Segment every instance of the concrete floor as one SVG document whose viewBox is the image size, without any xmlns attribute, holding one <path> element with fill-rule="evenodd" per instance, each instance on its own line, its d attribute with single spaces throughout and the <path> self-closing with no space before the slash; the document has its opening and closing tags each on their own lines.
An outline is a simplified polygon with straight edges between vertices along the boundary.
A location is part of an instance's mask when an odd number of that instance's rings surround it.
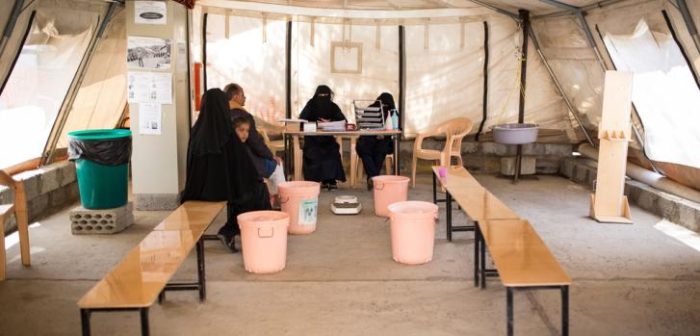
<svg viewBox="0 0 700 336">
<path fill-rule="evenodd" d="M 391 258 L 388 222 L 373 215 L 371 192 L 359 190 L 321 192 L 318 230 L 310 235 L 288 237 L 287 269 L 274 275 L 256 275 L 245 273 L 240 254 L 230 254 L 216 241 L 206 242 L 208 301 L 199 305 L 194 292 L 170 292 L 166 303 L 151 308 L 151 333 L 157 335 L 505 335 L 505 291 L 497 279 L 491 279 L 486 290 L 475 289 L 471 273 L 473 233 L 456 233 L 453 243 L 445 240 L 443 203 L 433 262 L 420 266 L 398 265 Z M 633 206 L 634 225 L 600 224 L 587 218 L 589 191 L 565 179 L 546 175 L 514 185 L 507 180 L 484 175 L 476 177 L 491 191 L 533 225 L 574 281 L 571 289 L 570 328 L 572 335 L 700 335 L 700 253 L 653 228 L 661 219 Z M 67 210 L 41 221 L 30 230 L 33 264 L 29 269 L 20 266 L 18 244 L 8 249 L 8 279 L 0 284 L 0 335 L 77 335 L 81 331 L 76 301 L 116 264 L 168 212 L 135 212 L 135 225 L 120 234 L 109 236 L 71 236 Z M 558 291 L 515 292 L 515 330 L 517 335 L 557 335 L 560 331 L 560 303 Z M 136 335 L 140 328 L 137 313 L 94 313 L 92 323 L 93 335 Z M 336 217 L 327 209 L 331 198 L 342 193 L 359 195 L 365 208 L 361 216 Z M 431 182 L 427 174 L 420 177 L 418 188 L 410 190 L 409 200 L 431 200 Z M 195 279 L 195 260 L 192 255 L 177 274 L 176 279 Z M 456 224 L 466 221 L 460 211 L 454 211 Z"/>
</svg>

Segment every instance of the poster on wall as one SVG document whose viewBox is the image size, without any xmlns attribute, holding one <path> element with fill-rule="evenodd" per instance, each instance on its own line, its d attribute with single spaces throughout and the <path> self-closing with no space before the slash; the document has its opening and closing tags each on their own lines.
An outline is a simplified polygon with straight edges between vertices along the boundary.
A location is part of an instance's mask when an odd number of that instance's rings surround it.
<svg viewBox="0 0 700 336">
<path fill-rule="evenodd" d="M 142 69 L 154 69 L 165 70 L 170 69 L 171 63 L 171 40 L 167 39 L 148 37 L 128 36 L 127 49 L 127 61 L 129 68 Z"/>
<path fill-rule="evenodd" d="M 168 73 L 136 72 L 129 72 L 127 84 L 128 103 L 145 103 L 172 104 L 172 75 Z"/>
<path fill-rule="evenodd" d="M 140 103 L 139 106 L 139 133 L 145 135 L 160 135 L 162 132 L 162 112 L 161 105 L 156 103 Z"/>
<path fill-rule="evenodd" d="M 163 25 L 167 24 L 167 14 L 166 3 L 162 1 L 135 1 L 135 24 L 146 24 Z"/>
</svg>

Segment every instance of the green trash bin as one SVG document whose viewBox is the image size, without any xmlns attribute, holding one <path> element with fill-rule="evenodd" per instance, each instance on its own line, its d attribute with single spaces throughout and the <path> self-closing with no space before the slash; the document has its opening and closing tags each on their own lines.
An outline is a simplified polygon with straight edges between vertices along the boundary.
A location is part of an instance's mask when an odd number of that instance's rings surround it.
<svg viewBox="0 0 700 336">
<path fill-rule="evenodd" d="M 75 161 L 78 184 L 82 206 L 87 209 L 109 209 L 123 206 L 127 203 L 128 185 L 128 166 L 131 154 L 131 131 L 122 129 L 94 129 L 69 132 L 69 159 Z"/>
</svg>

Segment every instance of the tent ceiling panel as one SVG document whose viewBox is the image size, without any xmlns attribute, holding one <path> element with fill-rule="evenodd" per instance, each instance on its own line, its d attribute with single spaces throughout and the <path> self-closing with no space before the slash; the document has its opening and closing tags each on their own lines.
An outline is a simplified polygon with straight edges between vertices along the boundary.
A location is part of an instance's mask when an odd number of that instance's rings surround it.
<svg viewBox="0 0 700 336">
<path fill-rule="evenodd" d="M 400 10 L 431 9 L 473 8 L 481 6 L 469 0 L 256 0 L 249 2 L 313 8 L 349 9 L 370 10 L 383 10 L 396 9 Z M 537 14 L 546 14 L 554 12 L 562 11 L 562 8 L 551 5 L 538 0 L 520 0 L 516 1 L 508 0 L 482 0 L 481 2 L 512 12 L 517 12 L 518 9 L 526 9 Z M 581 7 L 591 6 L 602 2 L 605 3 L 611 1 L 589 0 L 563 0 L 559 1 L 572 6 Z"/>
</svg>

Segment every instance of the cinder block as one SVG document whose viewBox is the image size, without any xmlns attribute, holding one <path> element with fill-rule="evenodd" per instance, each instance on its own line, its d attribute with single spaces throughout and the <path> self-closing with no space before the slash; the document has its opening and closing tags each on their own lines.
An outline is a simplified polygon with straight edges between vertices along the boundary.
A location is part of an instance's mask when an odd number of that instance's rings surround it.
<svg viewBox="0 0 700 336">
<path fill-rule="evenodd" d="M 61 178 L 59 182 L 60 186 L 65 186 L 71 183 L 76 181 L 76 177 L 75 164 L 72 162 L 64 162 L 60 167 L 61 172 L 60 176 Z"/>
<path fill-rule="evenodd" d="M 40 176 L 40 193 L 45 194 L 55 190 L 59 188 L 59 173 L 60 171 L 57 166 L 51 165 L 44 168 L 40 169 L 42 172 Z"/>
<path fill-rule="evenodd" d="M 31 200 L 37 197 L 41 194 L 40 177 L 40 173 L 37 169 L 19 174 L 13 176 L 16 180 L 23 181 L 27 200 Z"/>
<path fill-rule="evenodd" d="M 483 142 L 485 143 L 481 143 L 481 150 L 482 154 L 487 155 L 492 155 L 503 156 L 508 154 L 508 146 L 492 142 Z"/>
<path fill-rule="evenodd" d="M 511 176 L 515 174 L 516 168 L 516 157 L 504 157 L 500 159 L 500 171 L 502 175 Z M 536 161 L 535 157 L 527 156 L 522 156 L 521 164 L 520 175 L 532 175 L 536 173 Z"/>
<path fill-rule="evenodd" d="M 560 169 L 560 173 L 564 176 L 570 179 L 573 177 L 574 167 L 574 159 L 564 159 L 562 162 Z"/>
<path fill-rule="evenodd" d="M 86 209 L 81 206 L 75 208 L 69 212 L 72 234 L 112 234 L 122 231 L 133 223 L 133 204 L 130 202 L 123 206 L 118 208 L 108 209 L 92 210 Z"/>
</svg>

